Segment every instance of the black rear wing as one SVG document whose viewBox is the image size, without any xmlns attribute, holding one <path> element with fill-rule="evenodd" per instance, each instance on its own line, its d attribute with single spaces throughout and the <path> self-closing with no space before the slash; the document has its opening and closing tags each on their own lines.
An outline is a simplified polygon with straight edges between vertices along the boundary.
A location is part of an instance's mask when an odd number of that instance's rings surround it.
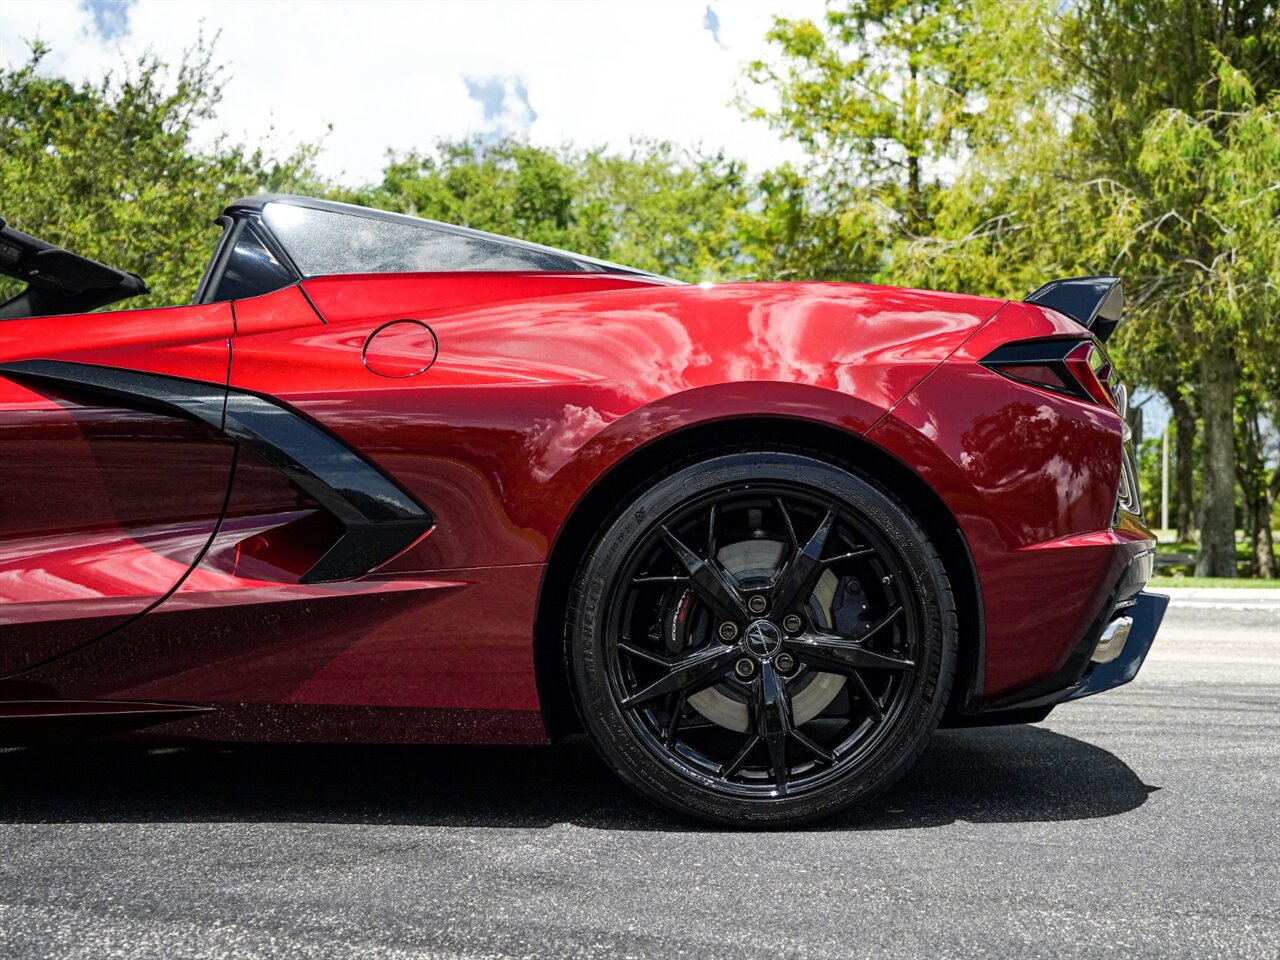
<svg viewBox="0 0 1280 960">
<path fill-rule="evenodd" d="M 23 291 L 0 305 L 0 320 L 81 313 L 150 291 L 141 277 L 108 266 L 58 247 L 14 229 L 0 219 L 0 274 L 26 282 L 27 286 Z"/>
<path fill-rule="evenodd" d="M 1088 328 L 1099 341 L 1105 342 L 1113 333 L 1120 320 L 1124 302 L 1124 294 L 1120 278 L 1111 276 L 1097 276 L 1054 280 L 1046 283 L 1024 299 L 1030 302 L 1056 310 Z"/>
</svg>

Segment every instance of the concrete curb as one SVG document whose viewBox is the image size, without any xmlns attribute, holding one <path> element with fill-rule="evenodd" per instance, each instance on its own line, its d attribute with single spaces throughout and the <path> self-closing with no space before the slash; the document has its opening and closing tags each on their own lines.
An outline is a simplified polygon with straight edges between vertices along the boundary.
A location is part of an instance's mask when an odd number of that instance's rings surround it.
<svg viewBox="0 0 1280 960">
<path fill-rule="evenodd" d="M 1151 588 L 1151 592 L 1164 594 L 1171 598 L 1171 606 L 1198 608 L 1255 609 L 1280 612 L 1280 589 L 1256 588 L 1160 588 Z"/>
</svg>

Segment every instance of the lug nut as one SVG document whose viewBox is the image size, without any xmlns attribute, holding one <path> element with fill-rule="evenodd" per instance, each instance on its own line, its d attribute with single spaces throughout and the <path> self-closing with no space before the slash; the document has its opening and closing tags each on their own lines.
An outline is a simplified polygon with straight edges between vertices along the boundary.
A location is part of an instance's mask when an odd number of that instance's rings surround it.
<svg viewBox="0 0 1280 960">
<path fill-rule="evenodd" d="M 792 613 L 784 617 L 782 621 L 783 629 L 787 632 L 793 634 L 799 633 L 803 627 L 803 622 L 801 618 L 798 614 Z"/>
<path fill-rule="evenodd" d="M 762 595 L 752 595 L 747 602 L 747 608 L 751 613 L 759 615 L 766 611 L 768 604 L 767 599 Z"/>
<path fill-rule="evenodd" d="M 723 621 L 718 628 L 718 634 L 721 640 L 727 643 L 733 641 L 737 638 L 739 631 L 737 625 L 730 621 Z"/>
<path fill-rule="evenodd" d="M 736 662 L 734 668 L 736 675 L 741 678 L 746 679 L 752 676 L 755 671 L 755 664 L 751 659 L 743 657 Z"/>
<path fill-rule="evenodd" d="M 778 670 L 784 673 L 790 673 L 795 667 L 795 661 L 792 655 L 784 652 L 777 655 L 775 663 Z"/>
</svg>

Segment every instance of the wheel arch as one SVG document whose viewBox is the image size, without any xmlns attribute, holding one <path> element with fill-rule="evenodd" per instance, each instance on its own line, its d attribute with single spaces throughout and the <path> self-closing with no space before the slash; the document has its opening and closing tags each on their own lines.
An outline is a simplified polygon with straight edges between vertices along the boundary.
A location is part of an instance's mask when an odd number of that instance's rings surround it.
<svg viewBox="0 0 1280 960">
<path fill-rule="evenodd" d="M 956 601 L 960 642 L 956 679 L 943 721 L 973 711 L 981 700 L 985 658 L 985 619 L 980 585 L 972 554 L 953 514 L 936 492 L 906 464 L 865 438 L 826 424 L 783 417 L 743 417 L 699 423 L 661 436 L 620 459 L 576 502 L 554 540 L 540 589 L 533 635 L 537 689 L 547 735 L 554 740 L 581 730 L 565 670 L 565 624 L 570 592 L 582 558 L 620 503 L 637 488 L 679 464 L 719 452 L 766 445 L 805 452 L 833 462 L 889 490 L 908 507 L 929 534 L 947 570 Z"/>
</svg>

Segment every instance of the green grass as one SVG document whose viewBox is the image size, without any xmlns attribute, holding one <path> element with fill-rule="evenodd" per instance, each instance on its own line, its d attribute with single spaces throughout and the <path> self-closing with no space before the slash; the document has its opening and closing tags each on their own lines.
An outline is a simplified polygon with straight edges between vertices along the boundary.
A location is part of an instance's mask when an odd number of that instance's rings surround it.
<svg viewBox="0 0 1280 960">
<path fill-rule="evenodd" d="M 1148 583 L 1148 589 L 1159 590 L 1171 588 L 1257 588 L 1280 589 L 1280 579 L 1234 578 L 1201 577 L 1187 576 L 1175 577 L 1155 576 Z"/>
<path fill-rule="evenodd" d="M 1157 543 L 1156 550 L 1160 553 L 1175 553 L 1195 555 L 1199 546 L 1193 542 L 1166 542 L 1162 541 Z M 1237 558 L 1242 561 L 1246 561 L 1251 557 L 1252 545 L 1243 541 L 1237 541 L 1235 546 Z"/>
<path fill-rule="evenodd" d="M 1156 546 L 1158 575 L 1152 581 L 1171 588 L 1182 587 L 1223 587 L 1232 588 L 1258 587 L 1267 588 L 1280 586 L 1280 581 L 1253 579 L 1246 575 L 1253 570 L 1251 544 L 1243 540 L 1241 533 L 1237 531 L 1236 549 L 1237 569 L 1240 579 L 1218 578 L 1198 578 L 1193 575 L 1198 545 L 1193 542 L 1173 542 L 1161 539 Z M 1162 535 L 1171 536 L 1173 531 L 1161 531 Z"/>
</svg>

